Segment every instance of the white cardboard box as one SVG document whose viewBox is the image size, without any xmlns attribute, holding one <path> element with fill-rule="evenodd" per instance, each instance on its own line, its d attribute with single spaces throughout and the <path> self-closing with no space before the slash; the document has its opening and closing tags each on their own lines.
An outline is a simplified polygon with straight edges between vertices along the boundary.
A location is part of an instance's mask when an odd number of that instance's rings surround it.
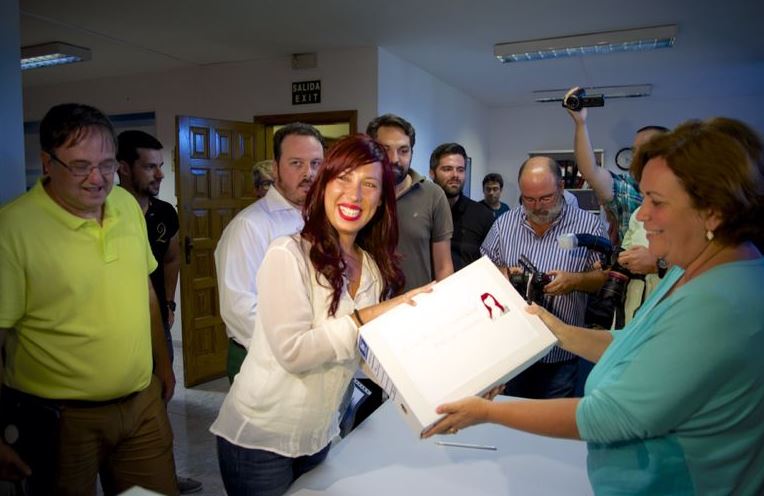
<svg viewBox="0 0 764 496">
<path fill-rule="evenodd" d="M 526 303 L 503 275 L 486 256 L 435 285 L 433 291 L 415 296 L 416 306 L 400 305 L 362 327 L 359 336 L 359 350 L 379 382 L 411 428 L 418 434 L 441 418 L 435 411 L 438 405 L 468 396 L 481 394 L 513 377 L 545 355 L 557 341 L 541 320 L 525 311 Z"/>
</svg>

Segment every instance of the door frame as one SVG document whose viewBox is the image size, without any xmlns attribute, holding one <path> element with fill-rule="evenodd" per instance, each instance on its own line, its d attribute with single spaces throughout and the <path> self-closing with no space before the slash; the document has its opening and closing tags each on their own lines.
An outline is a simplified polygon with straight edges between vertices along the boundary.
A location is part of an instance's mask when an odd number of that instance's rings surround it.
<svg viewBox="0 0 764 496">
<path fill-rule="evenodd" d="M 269 152 L 266 145 L 266 133 L 269 127 L 289 124 L 296 122 L 300 122 L 313 125 L 321 125 L 343 123 L 349 123 L 350 134 L 355 134 L 357 131 L 357 110 L 341 110 L 339 111 L 330 111 L 309 113 L 289 114 L 279 114 L 257 115 L 253 116 L 255 143 L 255 159 L 259 161 L 267 158 Z"/>
</svg>

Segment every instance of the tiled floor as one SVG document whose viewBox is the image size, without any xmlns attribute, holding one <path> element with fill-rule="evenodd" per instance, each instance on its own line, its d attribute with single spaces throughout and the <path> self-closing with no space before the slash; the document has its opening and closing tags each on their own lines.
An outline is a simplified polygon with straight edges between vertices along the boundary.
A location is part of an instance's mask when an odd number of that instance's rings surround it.
<svg viewBox="0 0 764 496">
<path fill-rule="evenodd" d="M 229 386 L 227 378 L 223 378 L 187 389 L 183 385 L 183 369 L 181 360 L 176 360 L 174 365 L 177 382 L 175 394 L 167 407 L 175 438 L 175 457 L 177 472 L 180 476 L 189 477 L 203 482 L 203 490 L 196 495 L 220 496 L 225 494 L 218 466 L 215 437 L 207 430 L 216 417 Z M 183 357 L 179 342 L 175 341 L 175 357 Z"/>
</svg>

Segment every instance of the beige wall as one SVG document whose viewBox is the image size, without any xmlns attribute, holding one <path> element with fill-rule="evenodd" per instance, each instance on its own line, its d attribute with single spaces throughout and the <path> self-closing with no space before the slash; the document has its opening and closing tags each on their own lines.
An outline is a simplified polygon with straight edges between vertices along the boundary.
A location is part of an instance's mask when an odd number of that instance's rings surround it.
<svg viewBox="0 0 764 496">
<path fill-rule="evenodd" d="M 442 143 L 457 142 L 464 146 L 468 154 L 472 158 L 471 185 L 465 185 L 465 190 L 470 197 L 477 200 L 482 199 L 482 178 L 486 171 L 488 162 L 488 129 L 487 125 L 488 109 L 479 101 L 420 68 L 380 48 L 379 53 L 379 75 L 378 104 L 380 113 L 392 112 L 400 115 L 410 121 L 416 130 L 416 141 L 412 166 L 427 178 L 429 171 L 429 160 L 432 150 Z"/>
<path fill-rule="evenodd" d="M 291 69 L 289 57 L 265 59 L 243 63 L 217 65 L 155 73 L 86 81 L 48 87 L 26 88 L 24 94 L 24 120 L 38 121 L 53 104 L 73 101 L 90 104 L 109 114 L 155 112 L 157 137 L 165 146 L 165 162 L 174 173 L 173 148 L 175 141 L 175 116 L 188 115 L 229 120 L 251 121 L 254 114 L 302 113 L 335 110 L 358 109 L 360 122 L 365 124 L 376 113 L 376 52 L 373 48 L 320 53 L 318 69 L 296 71 Z M 320 79 L 322 83 L 322 104 L 291 106 L 291 81 Z M 175 204 L 173 174 L 168 173 L 160 196 Z"/>
</svg>

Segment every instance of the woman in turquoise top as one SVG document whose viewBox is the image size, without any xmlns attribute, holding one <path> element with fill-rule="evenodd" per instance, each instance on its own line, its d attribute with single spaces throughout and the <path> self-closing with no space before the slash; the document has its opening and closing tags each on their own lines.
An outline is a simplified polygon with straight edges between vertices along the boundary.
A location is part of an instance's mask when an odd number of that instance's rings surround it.
<svg viewBox="0 0 764 496">
<path fill-rule="evenodd" d="M 764 309 L 760 293 L 764 279 L 764 258 L 751 240 L 761 240 L 764 197 L 764 174 L 760 156 L 753 162 L 738 141 L 721 131 L 711 123 L 689 122 L 641 147 L 632 168 L 645 198 L 639 216 L 647 232 L 651 252 L 674 266 L 625 329 L 609 333 L 568 326 L 537 306 L 528 310 L 540 316 L 566 349 L 597 363 L 587 380 L 584 397 L 495 403 L 475 397 L 440 406 L 438 412 L 448 415 L 425 435 L 455 432 L 474 423 L 493 422 L 534 433 L 588 441 L 588 474 L 596 494 L 747 494 L 764 495 Z"/>
</svg>

